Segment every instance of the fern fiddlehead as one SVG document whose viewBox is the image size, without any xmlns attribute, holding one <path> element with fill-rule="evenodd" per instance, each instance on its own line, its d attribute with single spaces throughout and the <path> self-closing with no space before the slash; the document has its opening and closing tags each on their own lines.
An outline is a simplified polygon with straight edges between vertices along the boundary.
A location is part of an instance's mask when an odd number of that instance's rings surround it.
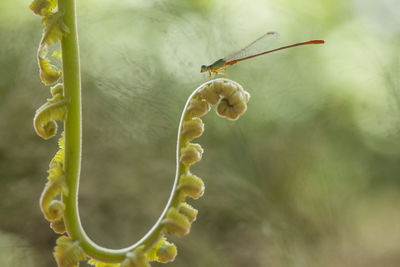
<svg viewBox="0 0 400 267">
<path fill-rule="evenodd" d="M 176 173 L 171 194 L 164 210 L 152 229 L 140 240 L 128 248 L 114 250 L 101 247 L 94 243 L 86 234 L 81 225 L 77 207 L 81 154 L 81 111 L 79 57 L 76 27 L 75 0 L 34 0 L 30 6 L 34 13 L 41 16 L 45 27 L 38 51 L 38 61 L 43 83 L 49 85 L 58 82 L 62 75 L 63 81 L 50 89 L 53 97 L 37 110 L 34 120 L 34 127 L 39 136 L 45 139 L 55 136 L 57 127 L 56 120 L 64 121 L 64 132 L 59 141 L 59 150 L 50 163 L 48 179 L 40 200 L 41 210 L 55 232 L 64 235 L 58 238 L 54 254 L 59 267 L 77 266 L 79 262 L 90 258 L 89 263 L 98 267 L 149 267 L 152 260 L 164 263 L 173 261 L 177 253 L 175 245 L 167 241 L 165 235 L 172 234 L 183 236 L 189 233 L 191 225 L 196 219 L 197 210 L 186 202 L 186 198 L 198 199 L 204 192 L 204 183 L 200 178 L 190 172 L 190 167 L 202 159 L 203 150 L 200 145 L 191 142 L 203 134 L 204 124 L 200 118 L 210 111 L 211 106 L 216 105 L 217 115 L 234 121 L 246 111 L 249 94 L 236 82 L 226 79 L 217 79 L 204 83 L 193 92 L 186 103 L 179 125 L 176 156 L 177 160 Z M 47 56 L 47 45 L 61 41 L 62 71 L 52 64 Z"/>
</svg>

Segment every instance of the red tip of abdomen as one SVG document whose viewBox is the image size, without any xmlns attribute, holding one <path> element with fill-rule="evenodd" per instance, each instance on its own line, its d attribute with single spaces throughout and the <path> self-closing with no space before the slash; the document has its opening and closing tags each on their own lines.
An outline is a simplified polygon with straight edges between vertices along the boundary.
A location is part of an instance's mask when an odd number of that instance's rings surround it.
<svg viewBox="0 0 400 267">
<path fill-rule="evenodd" d="M 326 42 L 323 40 L 312 40 L 307 43 L 314 44 L 322 44 Z"/>
</svg>

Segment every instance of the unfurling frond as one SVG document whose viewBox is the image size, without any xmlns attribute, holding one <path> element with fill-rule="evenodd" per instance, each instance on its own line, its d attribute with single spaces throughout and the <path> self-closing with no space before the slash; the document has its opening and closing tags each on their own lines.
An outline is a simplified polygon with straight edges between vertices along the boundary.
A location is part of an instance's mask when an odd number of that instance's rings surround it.
<svg viewBox="0 0 400 267">
<path fill-rule="evenodd" d="M 34 119 L 34 127 L 37 134 L 44 139 L 48 139 L 52 137 L 56 134 L 57 128 L 56 120 L 60 120 L 60 121 L 64 120 L 66 115 L 67 109 L 67 105 L 68 101 L 60 94 L 56 94 L 53 98 L 49 100 L 37 110 Z"/>
<path fill-rule="evenodd" d="M 54 13 L 50 13 L 44 16 L 43 17 L 42 21 L 45 26 L 41 41 L 39 45 L 38 54 L 38 61 L 40 69 L 40 74 L 43 84 L 50 85 L 55 83 L 61 78 L 61 72 L 56 66 L 52 64 L 48 56 L 48 45 L 56 42 L 62 39 L 62 37 L 69 33 L 68 27 L 64 24 L 63 20 L 63 16 L 61 12 Z"/>
<path fill-rule="evenodd" d="M 147 259 L 150 261 L 156 261 L 164 263 L 168 262 L 173 261 L 177 254 L 177 250 L 174 244 L 171 243 L 167 241 L 165 237 L 163 237 L 154 245 L 152 249 L 149 250 L 146 254 Z"/>
</svg>

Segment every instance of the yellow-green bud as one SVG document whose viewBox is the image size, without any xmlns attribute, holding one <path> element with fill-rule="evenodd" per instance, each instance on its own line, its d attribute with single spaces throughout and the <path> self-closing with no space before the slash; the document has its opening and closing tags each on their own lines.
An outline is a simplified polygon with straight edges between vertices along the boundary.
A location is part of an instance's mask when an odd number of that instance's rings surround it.
<svg viewBox="0 0 400 267">
<path fill-rule="evenodd" d="M 199 161 L 202 157 L 203 150 L 199 144 L 195 144 L 189 143 L 188 145 L 180 149 L 180 162 L 185 165 L 188 166 L 189 166 Z"/>
<path fill-rule="evenodd" d="M 196 220 L 197 214 L 198 214 L 198 210 L 194 209 L 192 206 L 185 202 L 178 204 L 178 209 L 179 213 L 180 213 L 186 216 L 190 223 L 191 223 Z"/>
<path fill-rule="evenodd" d="M 49 208 L 49 212 L 50 218 L 48 218 L 52 221 L 60 220 L 62 217 L 64 213 L 65 207 L 64 203 L 58 200 L 52 200 L 50 203 Z"/>
<path fill-rule="evenodd" d="M 245 112 L 247 108 L 246 104 L 242 101 L 239 102 L 234 105 L 230 105 L 228 101 L 229 100 L 225 98 L 220 100 L 217 107 L 217 114 L 222 117 L 225 117 L 231 120 L 235 120 L 239 118 L 239 116 Z"/>
<path fill-rule="evenodd" d="M 181 132 L 181 136 L 185 138 L 185 140 L 187 140 L 189 141 L 202 135 L 202 134 L 204 130 L 204 125 L 201 119 L 199 118 L 193 118 L 193 119 L 183 122 L 182 130 Z"/>
<path fill-rule="evenodd" d="M 185 199 L 183 197 L 188 196 L 194 199 L 197 199 L 203 195 L 204 191 L 204 184 L 201 178 L 198 177 L 192 174 L 184 174 L 180 176 L 177 189 L 178 190 L 180 191 L 181 198 Z"/>
<path fill-rule="evenodd" d="M 157 254 L 157 260 L 162 263 L 173 262 L 177 254 L 177 250 L 176 246 L 172 243 L 165 241 L 164 244 L 161 245 L 157 251 L 156 256 Z"/>
<path fill-rule="evenodd" d="M 181 237 L 189 233 L 191 224 L 185 215 L 179 213 L 179 212 L 176 208 L 172 207 L 167 211 L 166 218 L 162 220 L 162 223 L 169 234 L 176 234 Z"/>
</svg>

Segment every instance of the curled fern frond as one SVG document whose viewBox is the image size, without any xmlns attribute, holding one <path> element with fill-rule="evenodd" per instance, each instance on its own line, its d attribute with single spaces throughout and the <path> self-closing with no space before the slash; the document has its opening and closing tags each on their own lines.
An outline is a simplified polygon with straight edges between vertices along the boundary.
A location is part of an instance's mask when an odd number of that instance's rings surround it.
<svg viewBox="0 0 400 267">
<path fill-rule="evenodd" d="M 61 76 L 61 71 L 54 65 L 53 65 L 48 57 L 48 45 L 55 43 L 59 40 L 65 35 L 69 33 L 68 27 L 64 24 L 62 19 L 63 17 L 61 12 L 55 12 L 47 15 L 43 17 L 42 21 L 45 27 L 39 46 L 38 53 L 38 61 L 40 69 L 40 75 L 43 83 L 47 85 L 53 84 L 57 82 Z"/>
<path fill-rule="evenodd" d="M 177 249 L 175 245 L 174 244 L 167 241 L 165 241 L 159 248 L 157 251 L 157 257 L 156 261 L 163 263 L 171 262 L 174 261 L 175 258 L 177 254 Z"/>
<path fill-rule="evenodd" d="M 155 261 L 159 262 L 164 263 L 170 262 L 174 260 L 177 254 L 177 250 L 175 245 L 174 244 L 167 241 L 165 237 L 163 237 L 155 244 L 153 248 L 149 250 L 146 254 L 147 259 L 150 261 Z"/>
<path fill-rule="evenodd" d="M 217 113 L 219 116 L 227 118 L 231 120 L 236 120 L 242 114 L 246 111 L 247 107 L 247 103 L 249 100 L 249 94 L 243 91 L 238 88 L 233 87 L 225 87 L 221 90 L 221 94 L 223 97 L 217 105 Z M 226 90 L 225 88 L 230 88 Z"/>
<path fill-rule="evenodd" d="M 188 166 L 192 165 L 197 162 L 201 160 L 203 152 L 203 150 L 199 144 L 197 144 L 189 143 L 188 145 L 182 148 L 181 149 L 180 154 L 181 152 L 180 161 L 180 162 L 186 166 Z"/>
<path fill-rule="evenodd" d="M 62 193 L 68 195 L 68 188 L 66 184 L 66 178 L 64 174 L 55 179 L 47 182 L 40 199 L 40 206 L 43 214 L 48 221 L 52 221 L 59 220 L 64 211 L 65 207 L 63 203 L 57 200 L 55 200 L 56 196 L 60 195 Z"/>
<path fill-rule="evenodd" d="M 66 115 L 67 109 L 67 105 L 68 101 L 60 94 L 56 94 L 53 98 L 49 100 L 37 110 L 34 119 L 34 128 L 37 134 L 41 137 L 46 140 L 52 137 L 56 134 L 57 129 L 57 125 L 55 120 L 60 120 L 60 121 L 64 120 Z"/>
<path fill-rule="evenodd" d="M 205 188 L 202 179 L 188 172 L 189 173 L 184 174 L 180 176 L 178 185 L 177 190 L 178 193 L 179 191 L 180 199 L 184 200 L 186 196 L 188 196 L 194 199 L 198 199 L 199 198 L 204 194 L 204 190 Z"/>
<path fill-rule="evenodd" d="M 49 85 L 56 83 L 60 79 L 61 75 L 61 71 L 53 64 L 51 62 L 47 55 L 48 53 L 48 46 L 53 43 L 55 43 L 59 40 L 64 36 L 70 32 L 68 28 L 63 21 L 63 13 L 59 11 L 55 12 L 57 5 L 57 0 L 33 0 L 30 5 L 30 9 L 36 14 L 42 16 L 42 22 L 45 26 L 43 33 L 39 46 L 38 52 L 37 54 L 40 71 L 40 75 L 41 79 L 44 84 Z"/>
<path fill-rule="evenodd" d="M 62 234 L 66 231 L 64 222 L 63 217 L 65 209 L 65 204 L 59 200 L 55 199 L 58 195 L 63 194 L 68 195 L 68 188 L 66 184 L 66 178 L 64 174 L 63 168 L 64 156 L 64 132 L 59 140 L 59 146 L 60 148 L 50 163 L 50 167 L 48 171 L 48 181 L 42 193 L 40 200 L 40 204 L 41 210 L 47 220 L 51 222 L 50 227 L 57 233 Z"/>
<path fill-rule="evenodd" d="M 86 259 L 86 255 L 82 248 L 80 247 L 79 242 L 80 241 L 75 241 L 70 238 L 65 236 L 62 236 L 58 238 L 56 242 L 57 246 L 55 248 L 54 257 L 55 257 L 59 267 L 73 267 L 77 266 L 79 262 L 84 260 Z"/>
<path fill-rule="evenodd" d="M 162 223 L 169 234 L 175 234 L 181 237 L 189 233 L 191 224 L 190 223 L 188 219 L 185 215 L 180 213 L 179 210 L 174 207 L 170 207 L 168 211 L 165 218 L 162 222 Z"/>
<path fill-rule="evenodd" d="M 146 258 L 150 261 L 155 261 L 164 263 L 168 262 L 173 261 L 177 254 L 177 250 L 174 244 L 167 241 L 165 237 L 162 237 L 146 254 Z"/>
<path fill-rule="evenodd" d="M 190 205 L 185 202 L 186 197 L 190 197 L 196 199 L 202 196 L 204 192 L 204 183 L 200 178 L 190 173 L 190 166 L 202 159 L 203 150 L 199 144 L 189 143 L 194 139 L 200 136 L 204 130 L 204 125 L 200 117 L 205 115 L 210 109 L 212 105 L 217 105 L 217 115 L 231 120 L 235 120 L 246 111 L 249 98 L 249 94 L 238 84 L 228 79 L 219 79 L 208 82 L 197 89 L 188 100 L 181 120 L 179 136 L 180 141 L 178 148 L 178 157 L 181 168 L 175 191 L 178 195 L 176 204 L 169 207 L 167 212 L 161 223 L 165 228 L 167 232 L 183 236 L 190 232 L 191 223 L 196 219 L 198 211 Z"/>
<path fill-rule="evenodd" d="M 48 210 L 49 220 L 52 221 L 60 221 L 63 215 L 65 210 L 65 206 L 63 202 L 59 200 L 52 200 L 49 205 Z"/>
<path fill-rule="evenodd" d="M 191 223 L 195 221 L 198 213 L 198 210 L 194 209 L 192 206 L 185 202 L 183 202 L 178 205 L 178 211 L 179 213 L 184 215 L 188 220 Z"/>
<path fill-rule="evenodd" d="M 190 141 L 201 136 L 204 130 L 204 124 L 200 118 L 194 118 L 190 120 L 184 122 L 182 128 L 182 133 L 181 131 L 182 136 L 185 140 Z"/>
<path fill-rule="evenodd" d="M 50 85 L 56 83 L 60 78 L 62 74 L 61 72 L 55 65 L 51 64 L 50 60 L 47 56 L 47 48 L 43 45 L 41 52 L 38 56 L 38 60 L 40 71 L 40 75 L 42 82 L 46 85 Z"/>
</svg>

